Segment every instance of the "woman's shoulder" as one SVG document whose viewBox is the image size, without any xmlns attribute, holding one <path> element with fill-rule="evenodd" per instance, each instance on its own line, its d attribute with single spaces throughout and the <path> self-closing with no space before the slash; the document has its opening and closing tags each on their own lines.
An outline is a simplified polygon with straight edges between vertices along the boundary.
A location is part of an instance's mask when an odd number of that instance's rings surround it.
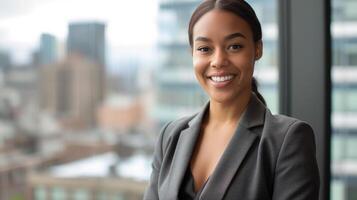
<svg viewBox="0 0 357 200">
<path fill-rule="evenodd" d="M 190 121 L 198 115 L 198 113 L 192 115 L 179 118 L 175 120 L 170 121 L 165 124 L 161 131 L 161 134 L 162 140 L 164 144 L 167 144 L 169 140 L 174 137 L 179 136 L 182 130 L 186 129 L 188 126 Z"/>
<path fill-rule="evenodd" d="M 307 122 L 296 118 L 281 114 L 272 114 L 267 108 L 267 111 L 265 117 L 265 125 L 272 126 L 278 128 L 287 129 L 292 126 L 301 125 L 306 126 L 310 126 Z"/>
<path fill-rule="evenodd" d="M 292 117 L 280 114 L 273 114 L 268 110 L 266 113 L 264 126 L 263 133 L 261 134 L 265 135 L 264 134 L 271 137 L 276 137 L 280 139 L 284 139 L 287 135 L 314 135 L 313 130 L 311 126 L 305 121 Z"/>
</svg>

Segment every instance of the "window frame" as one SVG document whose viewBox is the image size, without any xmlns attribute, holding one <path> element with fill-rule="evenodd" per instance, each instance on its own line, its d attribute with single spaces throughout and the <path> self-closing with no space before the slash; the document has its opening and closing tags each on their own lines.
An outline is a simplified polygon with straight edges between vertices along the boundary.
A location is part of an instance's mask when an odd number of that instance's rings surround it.
<svg viewBox="0 0 357 200">
<path fill-rule="evenodd" d="M 320 200 L 330 199 L 331 161 L 331 89 L 331 68 L 332 64 L 331 53 L 331 34 L 330 30 L 331 18 L 331 0 L 301 0 L 297 1 L 289 0 L 279 0 L 278 4 L 279 40 L 279 112 L 291 116 L 307 121 L 314 128 L 317 149 L 316 153 L 319 167 L 320 177 Z"/>
</svg>

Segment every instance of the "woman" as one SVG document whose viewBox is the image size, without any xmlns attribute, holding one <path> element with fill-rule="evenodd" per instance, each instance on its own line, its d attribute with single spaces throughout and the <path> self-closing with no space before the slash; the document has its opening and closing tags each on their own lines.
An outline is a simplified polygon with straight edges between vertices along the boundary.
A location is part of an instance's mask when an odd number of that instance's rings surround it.
<svg viewBox="0 0 357 200">
<path fill-rule="evenodd" d="M 161 132 L 156 148 L 152 165 L 153 169 L 149 186 L 144 195 L 144 200 L 154 200 L 158 199 L 169 200 L 188 200 L 192 199 L 213 200 L 227 199 L 252 200 L 318 200 L 319 178 L 315 152 L 315 144 L 313 130 L 306 122 L 280 115 L 272 115 L 266 106 L 263 97 L 259 94 L 253 74 L 255 61 L 262 57 L 262 36 L 260 24 L 252 8 L 244 0 L 207 0 L 202 2 L 194 12 L 191 18 L 188 32 L 196 78 L 209 97 L 209 101 L 199 113 L 193 116 L 180 119 L 167 124 Z"/>
</svg>

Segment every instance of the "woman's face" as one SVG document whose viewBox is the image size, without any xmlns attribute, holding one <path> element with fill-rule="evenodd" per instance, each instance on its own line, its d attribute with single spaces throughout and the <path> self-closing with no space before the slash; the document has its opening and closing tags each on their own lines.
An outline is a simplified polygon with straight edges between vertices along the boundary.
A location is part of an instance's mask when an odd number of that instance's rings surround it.
<svg viewBox="0 0 357 200">
<path fill-rule="evenodd" d="M 193 62 L 195 74 L 200 84 L 210 97 L 211 100 L 223 103 L 233 102 L 237 99 L 245 95 L 250 95 L 252 78 L 253 74 L 255 60 L 260 58 L 262 53 L 262 45 L 261 41 L 255 43 L 253 39 L 253 34 L 248 23 L 238 16 L 230 12 L 215 9 L 203 15 L 195 24 L 193 30 L 193 49 L 192 47 Z"/>
</svg>

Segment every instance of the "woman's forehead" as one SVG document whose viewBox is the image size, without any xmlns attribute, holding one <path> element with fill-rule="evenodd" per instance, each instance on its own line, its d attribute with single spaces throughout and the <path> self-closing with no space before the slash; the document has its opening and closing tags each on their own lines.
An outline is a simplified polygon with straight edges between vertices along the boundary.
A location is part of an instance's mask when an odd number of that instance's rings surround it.
<svg viewBox="0 0 357 200">
<path fill-rule="evenodd" d="M 218 9 L 215 9 L 208 12 L 201 17 L 196 23 L 193 28 L 193 37 L 207 37 L 217 36 L 218 37 L 224 37 L 231 34 L 236 33 L 236 32 L 246 36 L 247 38 L 252 37 L 252 32 L 250 27 L 248 23 L 242 18 L 235 14 L 231 12 Z"/>
</svg>

